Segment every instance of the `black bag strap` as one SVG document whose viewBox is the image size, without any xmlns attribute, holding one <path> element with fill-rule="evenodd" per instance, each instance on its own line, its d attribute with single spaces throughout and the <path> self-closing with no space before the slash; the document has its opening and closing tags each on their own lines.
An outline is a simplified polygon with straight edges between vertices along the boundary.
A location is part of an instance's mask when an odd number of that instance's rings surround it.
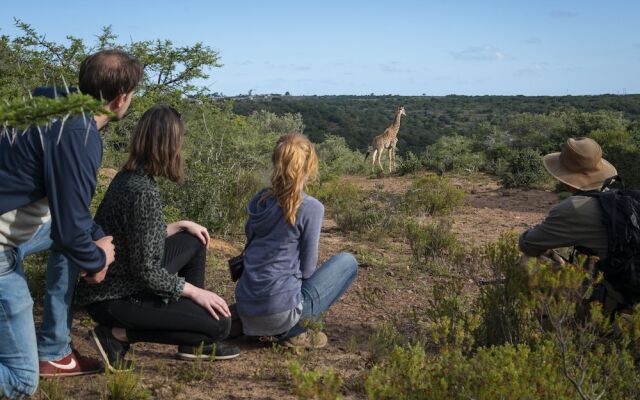
<svg viewBox="0 0 640 400">
<path fill-rule="evenodd" d="M 603 191 L 608 188 L 615 182 L 619 183 L 621 187 L 621 189 L 625 190 L 625 185 L 621 176 L 620 175 L 616 175 L 606 179 L 603 183 L 602 188 L 601 186 L 601 191 Z"/>
</svg>

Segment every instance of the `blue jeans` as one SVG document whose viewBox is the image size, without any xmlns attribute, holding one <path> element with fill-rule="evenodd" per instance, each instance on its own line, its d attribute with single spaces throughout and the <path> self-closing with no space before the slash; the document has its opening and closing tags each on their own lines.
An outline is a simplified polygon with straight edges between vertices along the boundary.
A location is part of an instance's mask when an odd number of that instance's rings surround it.
<svg viewBox="0 0 640 400">
<path fill-rule="evenodd" d="M 342 252 L 334 256 L 317 269 L 311 277 L 302 282 L 303 308 L 300 320 L 297 324 L 281 337 L 281 339 L 294 337 L 306 331 L 303 326 L 305 320 L 319 320 L 322 313 L 329 309 L 344 293 L 351 285 L 357 274 L 357 261 L 350 253 Z"/>
<path fill-rule="evenodd" d="M 6 397 L 15 398 L 34 393 L 38 382 L 38 360 L 57 360 L 71 353 L 70 341 L 71 311 L 70 307 L 79 270 L 76 266 L 72 266 L 60 252 L 52 250 L 49 255 L 46 276 L 46 293 L 44 301 L 44 313 L 40 333 L 36 339 L 32 308 L 33 304 L 24 274 L 22 260 L 28 255 L 49 249 L 52 244 L 50 237 L 50 222 L 40 227 L 33 238 L 17 247 L 0 252 L 0 390 Z"/>
</svg>

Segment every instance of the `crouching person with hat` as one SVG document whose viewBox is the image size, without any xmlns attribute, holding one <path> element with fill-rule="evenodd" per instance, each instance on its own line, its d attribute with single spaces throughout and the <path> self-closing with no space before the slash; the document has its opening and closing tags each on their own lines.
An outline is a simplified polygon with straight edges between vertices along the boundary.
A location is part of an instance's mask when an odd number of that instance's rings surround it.
<svg viewBox="0 0 640 400">
<path fill-rule="evenodd" d="M 520 250 L 526 255 L 532 257 L 548 257 L 558 264 L 564 264 L 564 260 L 553 249 L 572 247 L 580 253 L 590 256 L 597 256 L 600 260 L 595 268 L 601 270 L 605 268 L 610 255 L 610 228 L 607 223 L 604 195 L 608 195 L 607 185 L 617 174 L 616 168 L 602 157 L 601 147 L 592 138 L 570 138 L 565 143 L 561 152 L 549 154 L 544 157 L 544 166 L 551 175 L 563 184 L 572 195 L 553 207 L 542 223 L 524 232 L 519 239 Z M 618 285 L 611 285 L 605 269 L 605 283 L 595 291 L 605 304 L 606 312 L 613 312 L 628 302 L 620 291 Z"/>
</svg>

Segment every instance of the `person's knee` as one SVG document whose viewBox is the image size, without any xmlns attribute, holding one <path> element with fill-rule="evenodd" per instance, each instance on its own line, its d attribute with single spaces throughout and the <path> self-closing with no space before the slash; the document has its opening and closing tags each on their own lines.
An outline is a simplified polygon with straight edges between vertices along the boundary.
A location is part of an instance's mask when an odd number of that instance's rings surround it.
<svg viewBox="0 0 640 400">
<path fill-rule="evenodd" d="M 208 335 L 212 341 L 219 341 L 225 339 L 229 334 L 231 329 L 231 325 L 232 321 L 230 317 L 224 317 L 218 313 L 219 320 L 214 320 L 213 324 L 209 330 Z"/>
<path fill-rule="evenodd" d="M 350 253 L 346 252 L 341 252 L 336 255 L 337 260 L 345 271 L 347 273 L 354 276 L 357 275 L 358 265 L 356 258 Z"/>
<path fill-rule="evenodd" d="M 34 395 L 37 390 L 39 381 L 39 374 L 38 369 L 36 364 L 34 367 L 28 370 L 24 370 L 14 373 L 15 382 L 14 384 L 13 393 L 10 394 L 10 398 L 21 398 L 25 396 L 30 396 Z"/>
</svg>

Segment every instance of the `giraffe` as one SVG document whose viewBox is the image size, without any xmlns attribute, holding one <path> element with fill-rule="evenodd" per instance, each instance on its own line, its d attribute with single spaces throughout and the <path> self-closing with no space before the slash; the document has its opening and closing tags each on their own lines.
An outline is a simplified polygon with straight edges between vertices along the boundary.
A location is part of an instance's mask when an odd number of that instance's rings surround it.
<svg viewBox="0 0 640 400">
<path fill-rule="evenodd" d="M 388 127 L 385 130 L 382 134 L 375 136 L 372 142 L 373 157 L 372 162 L 372 171 L 375 170 L 376 159 L 381 170 L 384 170 L 381 162 L 381 158 L 384 150 L 387 149 L 389 154 L 389 173 L 395 168 L 395 157 L 397 141 L 398 141 L 397 137 L 400 126 L 401 117 L 406 115 L 404 106 L 400 106 L 395 113 L 394 122 Z M 369 154 L 370 151 L 368 151 L 365 156 L 365 161 Z"/>
</svg>

